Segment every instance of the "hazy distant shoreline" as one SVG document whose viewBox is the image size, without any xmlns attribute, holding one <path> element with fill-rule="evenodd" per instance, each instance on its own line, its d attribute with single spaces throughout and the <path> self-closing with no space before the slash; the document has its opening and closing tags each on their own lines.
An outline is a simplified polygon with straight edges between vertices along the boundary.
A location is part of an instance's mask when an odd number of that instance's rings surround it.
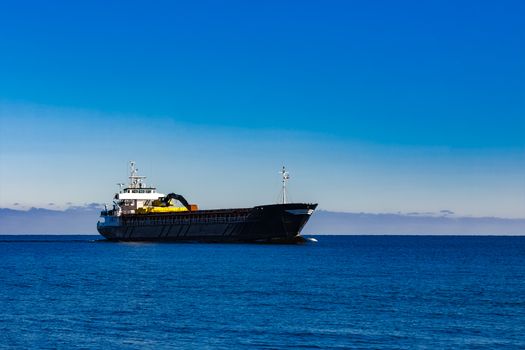
<svg viewBox="0 0 525 350">
<path fill-rule="evenodd" d="M 459 235 L 486 236 L 520 236 L 525 235 L 525 219 L 519 219 L 488 217 L 462 217 L 445 214 L 441 215 L 417 214 L 387 214 L 334 212 L 319 210 L 313 216 L 304 229 L 303 234 L 308 235 L 423 235 L 446 235 L 450 236 Z M 63 210 L 53 210 L 38 208 L 32 208 L 28 210 L 19 210 L 0 208 L 0 235 L 66 235 L 70 234 L 81 235 L 96 235 L 96 224 L 100 210 L 95 204 L 82 207 L 76 207 Z"/>
</svg>

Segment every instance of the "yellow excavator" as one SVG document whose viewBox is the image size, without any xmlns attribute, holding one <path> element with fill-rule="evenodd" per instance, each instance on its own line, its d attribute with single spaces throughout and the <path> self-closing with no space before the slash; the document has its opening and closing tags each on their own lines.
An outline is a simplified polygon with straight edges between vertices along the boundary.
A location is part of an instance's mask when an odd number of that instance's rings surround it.
<svg viewBox="0 0 525 350">
<path fill-rule="evenodd" d="M 198 211 L 198 206 L 195 204 L 189 204 L 185 198 L 181 195 L 173 193 L 171 193 L 156 200 L 153 200 L 150 206 L 145 206 L 137 209 L 136 212 L 138 214 L 163 213 L 194 211 Z M 178 201 L 184 205 L 183 207 L 174 206 L 174 200 Z"/>
</svg>

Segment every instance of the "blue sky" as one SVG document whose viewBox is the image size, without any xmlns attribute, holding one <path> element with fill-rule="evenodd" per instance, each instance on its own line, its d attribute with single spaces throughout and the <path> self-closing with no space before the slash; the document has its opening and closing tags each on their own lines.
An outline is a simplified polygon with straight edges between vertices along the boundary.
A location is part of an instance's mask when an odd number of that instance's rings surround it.
<svg viewBox="0 0 525 350">
<path fill-rule="evenodd" d="M 205 2 L 53 2 L 5 1 L 0 4 L 0 207 L 64 207 L 68 203 L 109 202 L 116 183 L 123 180 L 127 160 L 136 159 L 142 172 L 163 191 L 179 191 L 204 207 L 243 206 L 275 201 L 279 192 L 278 168 L 285 162 L 292 172 L 291 193 L 293 200 L 319 201 L 321 209 L 374 212 L 436 212 L 450 209 L 459 215 L 525 217 L 525 4 L 521 1 L 433 1 Z"/>
</svg>

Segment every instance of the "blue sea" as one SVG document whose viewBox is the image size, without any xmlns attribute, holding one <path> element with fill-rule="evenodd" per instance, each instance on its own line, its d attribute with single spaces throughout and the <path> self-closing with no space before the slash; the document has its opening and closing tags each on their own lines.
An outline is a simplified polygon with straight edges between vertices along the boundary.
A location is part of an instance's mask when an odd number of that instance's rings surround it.
<svg viewBox="0 0 525 350">
<path fill-rule="evenodd" d="M 8 349 L 255 349 L 335 349 L 350 348 L 373 349 L 512 349 L 525 348 L 525 237 L 351 236 L 316 236 L 319 242 L 300 245 L 155 243 L 109 243 L 100 240 L 99 236 L 0 236 L 0 347 Z"/>
</svg>

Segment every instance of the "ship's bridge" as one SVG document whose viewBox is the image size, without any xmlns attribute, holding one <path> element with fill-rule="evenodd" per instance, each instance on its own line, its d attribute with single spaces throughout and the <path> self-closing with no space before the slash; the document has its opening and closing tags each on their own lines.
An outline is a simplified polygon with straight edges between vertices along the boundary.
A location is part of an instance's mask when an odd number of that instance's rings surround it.
<svg viewBox="0 0 525 350">
<path fill-rule="evenodd" d="M 143 182 L 146 177 L 137 175 L 138 170 L 135 166 L 135 161 L 130 161 L 130 175 L 129 177 L 130 181 L 126 188 L 123 183 L 119 183 L 120 190 L 114 197 L 120 209 L 124 213 L 134 213 L 137 209 L 149 204 L 150 202 L 166 196 L 164 194 L 158 193 L 155 187 L 148 186 Z"/>
<path fill-rule="evenodd" d="M 115 199 L 123 199 L 121 200 L 129 199 L 133 199 L 154 200 L 166 195 L 157 192 L 155 188 L 150 187 L 142 188 L 131 188 L 127 187 L 129 188 L 125 188 L 115 195 Z"/>
</svg>

